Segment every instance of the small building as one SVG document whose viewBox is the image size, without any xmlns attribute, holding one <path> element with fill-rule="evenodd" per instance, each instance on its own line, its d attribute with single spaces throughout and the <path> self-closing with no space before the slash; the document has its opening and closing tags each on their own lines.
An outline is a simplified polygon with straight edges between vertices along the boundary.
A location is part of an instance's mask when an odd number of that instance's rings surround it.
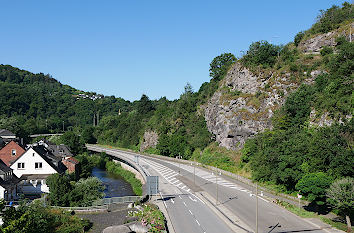
<svg viewBox="0 0 354 233">
<path fill-rule="evenodd" d="M 25 152 L 25 149 L 20 146 L 19 144 L 14 141 L 11 141 L 3 147 L 0 151 L 0 159 L 9 167 L 11 166 L 12 162 L 16 160 L 19 157 Z"/>
<path fill-rule="evenodd" d="M 32 144 L 32 146 L 34 146 L 38 145 L 43 146 L 52 154 L 58 158 L 60 158 L 62 162 L 66 167 L 68 172 L 70 173 L 75 172 L 78 174 L 80 168 L 79 161 L 74 158 L 73 159 L 73 155 L 70 150 L 69 147 L 63 144 L 57 145 L 45 139 L 42 139 L 36 143 Z"/>
<path fill-rule="evenodd" d="M 67 157 L 62 160 L 62 163 L 66 166 L 68 174 L 69 173 L 73 173 L 74 171 L 77 175 L 79 172 L 79 161 L 76 159 L 72 157 Z"/>
<path fill-rule="evenodd" d="M 15 134 L 10 131 L 6 129 L 0 129 L 0 138 L 2 138 L 2 139 L 5 143 L 8 142 L 12 141 L 13 140 L 18 140 L 18 139 Z"/>
<path fill-rule="evenodd" d="M 33 146 L 26 151 L 12 163 L 11 167 L 15 175 L 21 179 L 20 187 L 23 194 L 33 195 L 43 193 L 49 193 L 49 188 L 46 184 L 46 178 L 52 174 L 57 173 L 61 173 L 65 172 L 66 168 L 62 163 L 60 158 L 58 158 L 52 154 L 43 146 Z"/>
<path fill-rule="evenodd" d="M 13 172 L 13 169 L 9 168 L 1 159 L 0 161 L 0 199 L 4 199 L 6 201 L 11 201 L 17 199 L 17 191 L 18 187 L 17 186 L 20 181 Z"/>
</svg>

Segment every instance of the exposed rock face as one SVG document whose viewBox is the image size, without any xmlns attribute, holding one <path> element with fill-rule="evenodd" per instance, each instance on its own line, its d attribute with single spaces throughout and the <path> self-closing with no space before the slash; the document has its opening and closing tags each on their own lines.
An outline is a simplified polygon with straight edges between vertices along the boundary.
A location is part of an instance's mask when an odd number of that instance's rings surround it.
<svg viewBox="0 0 354 233">
<path fill-rule="evenodd" d="M 140 148 L 140 151 L 143 151 L 149 148 L 155 148 L 157 146 L 159 137 L 157 133 L 153 131 L 146 131 L 144 134 L 143 138 L 143 142 Z"/>
<path fill-rule="evenodd" d="M 328 112 L 326 112 L 321 115 L 318 114 L 314 108 L 313 108 L 310 113 L 310 118 L 309 125 L 313 127 L 328 127 L 337 122 L 340 124 L 344 123 L 344 120 L 348 120 L 352 119 L 352 115 L 347 115 L 343 116 L 338 120 L 337 121 L 332 118 Z"/>
<path fill-rule="evenodd" d="M 215 135 L 215 138 L 219 145 L 229 149 L 237 149 L 243 146 L 246 140 L 256 134 L 272 127 L 271 122 L 271 118 L 275 110 L 283 104 L 287 95 L 298 87 L 295 81 L 291 81 L 290 74 L 286 73 L 279 76 L 272 73 L 267 74 L 263 73 L 256 75 L 236 62 L 229 71 L 218 90 L 214 94 L 204 108 L 208 130 Z M 313 83 L 313 76 L 303 82 Z"/>
<path fill-rule="evenodd" d="M 353 26 L 354 28 L 354 24 L 348 24 L 343 27 L 333 31 L 323 34 L 318 35 L 312 38 L 300 42 L 299 47 L 303 52 L 308 53 L 319 53 L 324 46 L 334 47 L 336 44 L 336 38 L 340 36 L 344 36 L 349 42 L 350 34 L 349 36 L 350 32 L 349 28 L 352 27 L 352 31 L 353 33 L 354 31 Z M 352 39 L 354 39 L 354 34 L 352 33 Z"/>
</svg>

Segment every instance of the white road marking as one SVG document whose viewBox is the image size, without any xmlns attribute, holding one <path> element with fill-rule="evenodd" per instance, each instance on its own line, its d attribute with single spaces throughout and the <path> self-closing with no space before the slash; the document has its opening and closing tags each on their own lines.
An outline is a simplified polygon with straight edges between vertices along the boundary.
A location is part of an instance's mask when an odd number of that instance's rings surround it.
<svg viewBox="0 0 354 233">
<path fill-rule="evenodd" d="M 171 201 L 174 205 L 174 201 L 171 197 Z"/>
<path fill-rule="evenodd" d="M 200 227 L 200 224 L 196 218 L 195 220 Z"/>
<path fill-rule="evenodd" d="M 192 210 L 189 210 L 190 214 L 192 215 L 194 214 L 190 211 Z"/>
</svg>

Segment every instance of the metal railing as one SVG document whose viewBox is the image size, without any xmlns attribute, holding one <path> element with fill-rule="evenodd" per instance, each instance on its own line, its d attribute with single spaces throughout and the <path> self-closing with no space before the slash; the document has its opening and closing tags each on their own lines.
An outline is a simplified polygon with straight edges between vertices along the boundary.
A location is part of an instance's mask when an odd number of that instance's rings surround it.
<svg viewBox="0 0 354 233">
<path fill-rule="evenodd" d="M 94 202 L 95 205 L 99 206 L 112 204 L 127 203 L 131 203 L 142 200 L 143 197 L 141 196 L 125 196 L 123 197 L 116 197 L 106 198 L 100 199 Z"/>
</svg>

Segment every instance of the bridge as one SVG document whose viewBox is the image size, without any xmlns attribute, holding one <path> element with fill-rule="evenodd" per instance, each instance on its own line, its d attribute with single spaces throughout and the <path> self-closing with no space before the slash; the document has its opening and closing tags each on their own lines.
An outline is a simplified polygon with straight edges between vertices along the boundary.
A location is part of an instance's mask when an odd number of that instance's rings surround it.
<svg viewBox="0 0 354 233">
<path fill-rule="evenodd" d="M 256 192 L 255 186 L 251 183 L 245 180 L 239 181 L 226 172 L 215 168 L 206 169 L 198 164 L 190 161 L 154 155 L 141 154 L 132 152 L 92 145 L 86 145 L 89 151 L 104 152 L 128 164 L 145 177 L 152 175 L 159 176 L 160 185 L 159 188 L 159 196 L 152 197 L 151 201 L 158 205 L 166 217 L 170 232 L 184 233 L 189 232 L 204 233 L 221 232 L 225 233 L 234 232 L 304 232 L 308 231 L 317 233 L 330 232 L 338 232 L 326 226 L 320 226 L 310 221 L 307 221 L 289 212 L 283 208 L 273 203 L 274 197 L 270 193 L 264 192 Z M 134 158 L 140 157 L 138 161 Z M 324 230 L 324 227 L 329 228 Z"/>
<path fill-rule="evenodd" d="M 29 135 L 29 137 L 33 138 L 40 137 L 55 136 L 61 136 L 64 134 L 62 133 L 57 133 L 53 134 L 37 134 Z"/>
</svg>

